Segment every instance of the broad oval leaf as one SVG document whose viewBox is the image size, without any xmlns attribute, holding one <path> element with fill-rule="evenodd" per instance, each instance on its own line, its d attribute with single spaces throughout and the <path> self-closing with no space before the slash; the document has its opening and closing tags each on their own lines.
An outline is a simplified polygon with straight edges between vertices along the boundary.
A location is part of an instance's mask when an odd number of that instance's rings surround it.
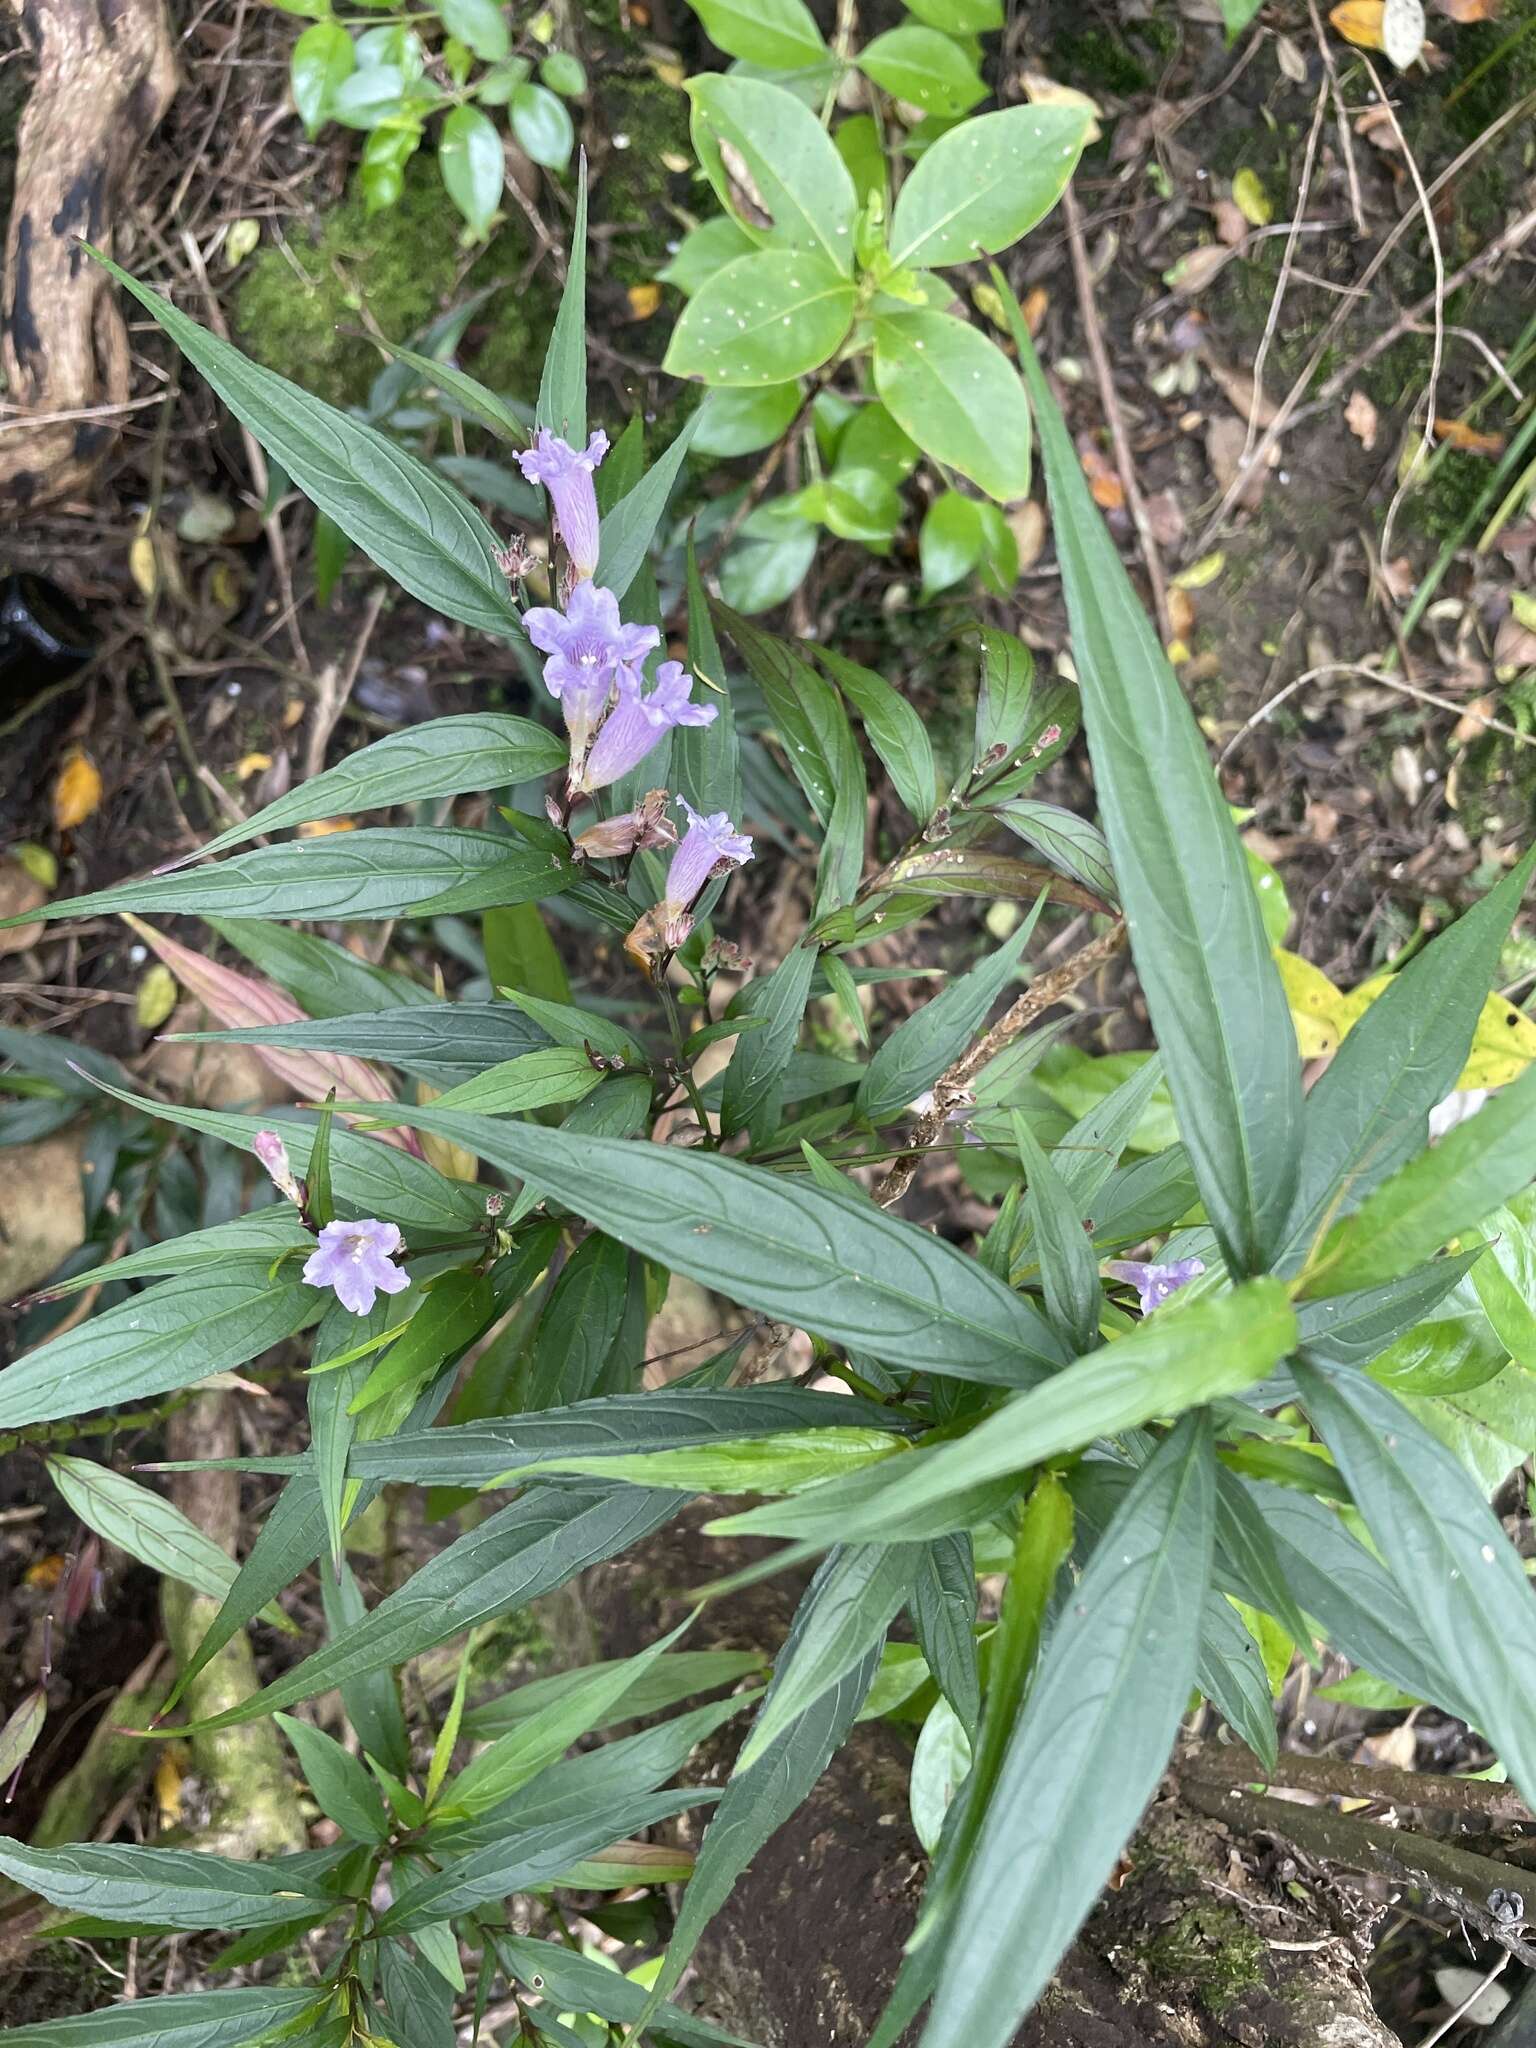
<svg viewBox="0 0 1536 2048">
<path fill-rule="evenodd" d="M 331 101 L 336 90 L 356 66 L 356 49 L 352 37 L 340 23 L 323 19 L 304 31 L 295 43 L 290 64 L 290 83 L 294 102 L 310 139 L 314 138 L 329 116 Z"/>
<path fill-rule="evenodd" d="M 505 15 L 496 0 L 440 0 L 439 12 L 443 25 L 451 35 L 484 61 L 493 64 L 502 62 L 510 53 L 510 36 Z"/>
<path fill-rule="evenodd" d="M 770 69 L 791 71 L 825 61 L 829 52 L 813 16 L 802 0 L 691 0 L 711 40 L 727 54 Z"/>
<path fill-rule="evenodd" d="M 844 339 L 852 322 L 856 295 L 852 282 L 825 257 L 810 250 L 763 249 L 736 259 L 708 279 L 686 306 L 669 343 L 663 367 L 676 377 L 699 377 L 711 385 L 729 387 L 771 387 L 815 369 L 828 360 Z"/>
<path fill-rule="evenodd" d="M 1086 1916 L 1156 1788 L 1193 1683 L 1212 1550 L 1214 1461 L 1208 1422 L 1188 1416 L 1152 1456 L 1101 1539 L 1044 1650 L 952 1910 L 923 2048 L 1005 2048 Z"/>
<path fill-rule="evenodd" d="M 444 121 L 439 139 L 438 164 L 444 186 L 475 238 L 485 235 L 497 212 L 505 180 L 505 162 L 501 136 L 490 118 L 477 107 L 463 105 L 453 108 Z"/>
<path fill-rule="evenodd" d="M 959 42 L 935 29 L 916 23 L 905 23 L 875 36 L 857 56 L 858 67 L 889 93 L 931 115 L 961 116 L 986 96 L 986 86 Z"/>
<path fill-rule="evenodd" d="M 813 112 L 791 93 L 774 84 L 734 74 L 707 73 L 689 81 L 692 138 L 700 163 L 724 206 L 755 240 L 783 248 L 819 252 L 837 271 L 849 276 L 853 266 L 853 230 L 859 204 L 851 178 L 839 153 Z M 722 151 L 732 152 L 729 166 Z"/>
<path fill-rule="evenodd" d="M 880 311 L 873 322 L 875 386 L 882 401 L 904 430 L 929 456 L 962 472 L 996 500 L 1009 502 L 1028 495 L 1031 470 L 1030 415 L 1015 370 L 998 348 L 974 327 L 945 311 Z"/>
<path fill-rule="evenodd" d="M 714 1154 L 539 1130 L 424 1107 L 402 1108 L 403 1120 L 464 1146 L 488 1163 L 529 1179 L 619 1241 L 746 1305 L 893 1363 L 1005 1385 L 1026 1385 L 1063 1362 L 1061 1349 L 1032 1306 L 951 1245 L 851 1194 L 846 1197 Z"/>
<path fill-rule="evenodd" d="M 800 387 L 794 381 L 757 387 L 718 387 L 707 394 L 699 413 L 699 424 L 693 443 L 696 453 L 732 458 L 768 447 L 789 427 L 801 405 Z"/>
<path fill-rule="evenodd" d="M 521 622 L 497 559 L 499 543 L 488 523 L 439 474 L 376 429 L 247 359 L 107 258 L 96 258 L 146 308 L 256 439 L 335 525 L 412 595 L 448 616 L 505 640 L 521 640 Z"/>
<path fill-rule="evenodd" d="M 1136 962 L 1194 1171 L 1229 1267 L 1234 1273 L 1259 1271 L 1281 1244 L 1296 1185 L 1302 1110 L 1297 1042 L 1243 852 L 1193 717 L 1090 495 L 1073 446 L 1014 301 L 1009 316 L 1038 422 L 1097 793 Z M 994 265 L 994 280 L 1007 299 L 1006 284 Z"/>
<path fill-rule="evenodd" d="M 1070 180 L 1091 124 L 1085 110 L 1067 105 L 1028 105 L 976 116 L 947 131 L 923 154 L 903 185 L 891 220 L 891 257 L 896 264 L 924 268 L 971 261 L 980 252 L 997 253 L 1025 235 L 1057 203 Z"/>
</svg>

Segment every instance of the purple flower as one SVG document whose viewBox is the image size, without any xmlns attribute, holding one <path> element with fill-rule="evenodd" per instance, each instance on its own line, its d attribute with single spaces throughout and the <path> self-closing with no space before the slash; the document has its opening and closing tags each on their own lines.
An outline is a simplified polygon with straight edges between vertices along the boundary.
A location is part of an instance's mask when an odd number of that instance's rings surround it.
<svg viewBox="0 0 1536 2048">
<path fill-rule="evenodd" d="M 556 526 L 578 580 L 590 578 L 597 565 L 599 549 L 599 519 L 592 476 L 610 447 L 607 436 L 600 430 L 593 433 L 583 454 L 545 428 L 539 428 L 533 448 L 517 458 L 526 480 L 545 486 L 553 503 Z"/>
<path fill-rule="evenodd" d="M 666 661 L 659 666 L 655 686 L 647 696 L 621 680 L 617 700 L 602 725 L 583 768 L 573 761 L 573 789 L 591 791 L 608 786 L 637 766 L 671 727 L 709 725 L 718 714 L 715 706 L 690 702 L 692 678 L 678 661 Z"/>
<path fill-rule="evenodd" d="M 270 1130 L 261 1130 L 255 1135 L 252 1148 L 255 1155 L 280 1193 L 296 1204 L 303 1204 L 303 1191 L 292 1169 L 285 1145 L 277 1132 Z"/>
<path fill-rule="evenodd" d="M 1132 1285 L 1138 1293 L 1142 1314 L 1149 1314 L 1164 1303 L 1173 1293 L 1205 1271 L 1204 1262 L 1196 1257 L 1163 1264 L 1116 1260 L 1107 1261 L 1103 1269 L 1108 1276 Z"/>
<path fill-rule="evenodd" d="M 573 760 L 582 760 L 614 688 L 626 685 L 638 694 L 641 662 L 661 639 L 656 627 L 620 623 L 618 600 L 612 592 L 584 580 L 573 587 L 564 613 L 549 607 L 532 608 L 523 615 L 524 626 L 533 645 L 548 656 L 543 673 L 546 686 L 559 701 L 571 739 Z"/>
<path fill-rule="evenodd" d="M 397 1225 L 370 1218 L 350 1222 L 334 1221 L 320 1229 L 318 1247 L 305 1263 L 301 1277 L 311 1286 L 332 1288 L 342 1306 L 360 1316 L 372 1310 L 377 1293 L 397 1294 L 410 1285 L 409 1276 L 391 1261 L 404 1247 L 401 1233 Z"/>
<path fill-rule="evenodd" d="M 752 837 L 737 833 L 728 815 L 723 811 L 706 817 L 694 811 L 684 798 L 678 802 L 688 821 L 688 828 L 671 860 L 665 887 L 665 909 L 673 918 L 688 910 L 720 862 L 735 868 L 753 857 Z"/>
</svg>

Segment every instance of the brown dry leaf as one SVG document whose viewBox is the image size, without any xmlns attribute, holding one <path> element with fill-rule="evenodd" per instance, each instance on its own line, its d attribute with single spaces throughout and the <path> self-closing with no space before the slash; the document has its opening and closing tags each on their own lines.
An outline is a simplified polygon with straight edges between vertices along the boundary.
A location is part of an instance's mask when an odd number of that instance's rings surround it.
<svg viewBox="0 0 1536 2048">
<path fill-rule="evenodd" d="M 1384 153 L 1401 153 L 1401 141 L 1391 108 L 1376 104 L 1362 112 L 1354 122 L 1356 132 Z"/>
<path fill-rule="evenodd" d="M 313 820 L 302 823 L 297 827 L 297 836 L 304 838 L 321 837 L 357 829 L 355 821 L 348 818 L 334 818 L 336 819 Z"/>
<path fill-rule="evenodd" d="M 1209 286 L 1233 255 L 1233 250 L 1218 242 L 1198 246 L 1190 251 L 1164 274 L 1164 282 L 1178 297 L 1193 297 Z"/>
<path fill-rule="evenodd" d="M 1380 564 L 1378 573 L 1382 586 L 1395 601 L 1406 602 L 1413 594 L 1416 587 L 1416 580 L 1410 560 L 1406 555 L 1400 555 Z"/>
<path fill-rule="evenodd" d="M 1276 416 L 1278 408 L 1262 391 L 1257 392 L 1252 376 L 1247 372 L 1229 367 L 1213 357 L 1207 355 L 1206 368 L 1229 402 L 1245 423 L 1252 417 L 1257 427 L 1264 428 L 1270 425 Z"/>
<path fill-rule="evenodd" d="M 1193 600 L 1187 591 L 1176 586 L 1168 590 L 1168 608 L 1170 627 L 1178 640 L 1187 642 L 1194 630 L 1196 613 Z"/>
<path fill-rule="evenodd" d="M 1474 24 L 1498 18 L 1500 11 L 1499 0 L 1433 0 L 1436 10 L 1458 24 Z"/>
<path fill-rule="evenodd" d="M 1384 47 L 1383 27 L 1385 11 L 1385 0 L 1342 0 L 1329 12 L 1329 21 L 1343 38 L 1361 49 L 1378 50 Z"/>
<path fill-rule="evenodd" d="M 1411 1722 L 1405 1721 L 1393 1728 L 1365 1737 L 1356 1754 L 1357 1761 L 1406 1770 L 1415 1764 L 1417 1746 L 1415 1732 Z"/>
<path fill-rule="evenodd" d="M 1251 463 L 1245 473 L 1242 460 L 1247 439 L 1246 423 L 1234 416 L 1210 420 L 1206 430 L 1206 456 L 1219 486 L 1224 493 L 1242 478 L 1243 486 L 1236 502 L 1247 509 L 1255 509 L 1262 498 L 1267 472 L 1262 465 Z"/>
<path fill-rule="evenodd" d="M 67 753 L 54 786 L 52 801 L 53 820 L 57 830 L 63 832 L 71 830 L 89 818 L 99 807 L 103 791 L 101 775 L 90 757 L 83 749 L 74 748 Z"/>
<path fill-rule="evenodd" d="M 1501 622 L 1495 636 L 1494 659 L 1496 670 L 1514 670 L 1536 665 L 1536 631 L 1523 623 L 1512 610 Z"/>
<path fill-rule="evenodd" d="M 1376 443 L 1379 424 L 1377 408 L 1363 390 L 1355 389 L 1351 393 L 1344 409 L 1345 423 L 1366 451 L 1372 450 Z"/>
<path fill-rule="evenodd" d="M 1281 34 L 1275 38 L 1275 51 L 1278 67 L 1284 76 L 1293 84 L 1306 84 L 1308 75 L 1306 58 L 1299 46 L 1289 35 Z"/>
<path fill-rule="evenodd" d="M 1336 834 L 1341 816 L 1336 807 L 1324 800 L 1308 799 L 1304 813 L 1305 823 L 1310 836 L 1315 843 L 1322 845 L 1331 844 Z"/>
<path fill-rule="evenodd" d="M 1167 488 L 1147 496 L 1145 507 L 1152 536 L 1160 548 L 1175 549 L 1181 546 L 1186 536 L 1186 524 L 1182 510 L 1174 493 Z"/>
<path fill-rule="evenodd" d="M 1220 198 L 1215 203 L 1213 210 L 1216 233 L 1220 242 L 1230 248 L 1238 248 L 1245 240 L 1249 230 L 1249 225 L 1236 202 L 1228 198 Z"/>
<path fill-rule="evenodd" d="M 0 917 L 10 917 L 41 908 L 48 899 L 48 890 L 16 860 L 0 861 Z M 0 956 L 26 951 L 42 937 L 46 927 L 44 921 L 38 920 L 27 924 L 0 931 Z"/>
<path fill-rule="evenodd" d="M 1474 429 L 1464 420 L 1437 416 L 1433 423 L 1435 436 L 1441 441 L 1460 451 L 1495 456 L 1501 454 L 1505 446 L 1505 437 L 1500 434 L 1482 432 Z"/>
<path fill-rule="evenodd" d="M 1091 478 L 1090 491 L 1094 501 L 1102 510 L 1111 511 L 1121 509 L 1125 502 L 1125 491 L 1118 477 L 1112 474 L 1103 474 Z"/>
<path fill-rule="evenodd" d="M 1033 566 L 1040 556 L 1046 535 L 1047 525 L 1044 509 L 1034 500 L 1026 500 L 1007 511 L 1005 517 L 1016 542 L 1020 573 Z"/>
<path fill-rule="evenodd" d="M 1451 738 L 1458 743 L 1467 744 L 1481 736 L 1488 728 L 1488 724 L 1495 711 L 1495 700 L 1490 694 L 1474 699 L 1466 708 L 1452 731 Z"/>
<path fill-rule="evenodd" d="M 655 314 L 661 303 L 661 287 L 655 283 L 647 282 L 630 286 L 626 294 L 632 318 L 636 320 L 647 320 Z"/>
<path fill-rule="evenodd" d="M 24 1582 L 31 1590 L 52 1591 L 61 1583 L 67 1561 L 62 1555 L 54 1553 L 45 1556 L 29 1567 L 24 1574 Z"/>
<path fill-rule="evenodd" d="M 1017 82 L 1030 102 L 1041 105 L 1061 105 L 1081 109 L 1089 115 L 1089 124 L 1086 134 L 1086 142 L 1089 146 L 1101 139 L 1103 132 L 1097 117 L 1103 112 L 1097 102 L 1080 90 L 1060 83 L 1043 74 L 1026 70 L 1018 75 Z"/>
<path fill-rule="evenodd" d="M 1036 286 L 1027 293 L 1022 303 L 1021 310 L 1027 330 L 1032 339 L 1038 339 L 1049 304 L 1049 293 L 1044 287 Z"/>
</svg>

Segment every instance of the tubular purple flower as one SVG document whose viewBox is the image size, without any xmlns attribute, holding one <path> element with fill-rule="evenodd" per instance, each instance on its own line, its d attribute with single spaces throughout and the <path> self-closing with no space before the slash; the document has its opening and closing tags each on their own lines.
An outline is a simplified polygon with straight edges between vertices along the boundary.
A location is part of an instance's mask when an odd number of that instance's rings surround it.
<svg viewBox="0 0 1536 2048">
<path fill-rule="evenodd" d="M 673 918 L 688 909 L 720 863 L 736 868 L 754 856 L 751 835 L 738 834 L 725 811 L 707 816 L 695 812 L 685 799 L 679 798 L 679 805 L 688 820 L 688 829 L 680 842 L 670 864 L 665 887 L 664 908 Z"/>
<path fill-rule="evenodd" d="M 279 1192 L 295 1204 L 302 1205 L 304 1197 L 303 1191 L 294 1173 L 284 1144 L 279 1134 L 272 1130 L 261 1130 L 255 1136 L 252 1146 L 254 1154 Z"/>
<path fill-rule="evenodd" d="M 546 428 L 539 428 L 533 448 L 517 458 L 526 480 L 544 486 L 552 500 L 556 527 L 578 580 L 590 578 L 597 565 L 599 550 L 599 519 L 592 477 L 610 447 L 606 434 L 599 430 L 592 433 L 585 451 L 579 451 Z"/>
<path fill-rule="evenodd" d="M 1205 1271 L 1204 1262 L 1196 1257 L 1163 1264 L 1116 1260 L 1106 1261 L 1103 1270 L 1110 1277 L 1128 1283 L 1136 1289 L 1143 1315 L 1149 1314 L 1167 1300 L 1172 1294 Z"/>
<path fill-rule="evenodd" d="M 544 684 L 559 701 L 571 740 L 573 762 L 582 761 L 614 688 L 626 686 L 638 693 L 643 660 L 661 641 L 657 628 L 620 622 L 618 600 L 612 592 L 586 581 L 574 585 L 564 612 L 548 607 L 533 607 L 523 614 L 523 625 L 533 645 L 549 657 L 544 668 Z"/>
<path fill-rule="evenodd" d="M 668 730 L 678 726 L 706 726 L 717 717 L 717 707 L 690 702 L 692 678 L 678 661 L 660 663 L 655 685 L 648 695 L 620 681 L 617 700 L 601 727 L 583 767 L 573 761 L 572 791 L 592 791 L 611 785 L 639 764 Z"/>
<path fill-rule="evenodd" d="M 379 1292 L 394 1296 L 410 1285 L 409 1276 L 391 1261 L 405 1247 L 397 1225 L 375 1219 L 329 1222 L 320 1230 L 318 1248 L 310 1255 L 302 1271 L 303 1280 L 314 1287 L 331 1287 L 341 1305 L 360 1316 L 370 1311 Z"/>
</svg>

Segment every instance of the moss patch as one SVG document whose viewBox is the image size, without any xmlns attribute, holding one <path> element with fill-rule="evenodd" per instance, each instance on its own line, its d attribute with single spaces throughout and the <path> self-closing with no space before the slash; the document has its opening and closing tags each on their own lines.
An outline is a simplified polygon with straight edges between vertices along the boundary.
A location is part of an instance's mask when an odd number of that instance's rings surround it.
<svg viewBox="0 0 1536 2048">
<path fill-rule="evenodd" d="M 1264 1985 L 1263 1942 L 1244 1922 L 1236 1910 L 1213 1900 L 1201 1899 L 1190 1904 L 1141 1951 L 1141 1959 L 1154 1978 L 1181 1986 L 1214 2016 L 1218 2017 L 1245 1994 Z"/>
<path fill-rule="evenodd" d="M 360 404 L 382 363 L 378 350 L 362 333 L 364 313 L 389 340 L 406 341 L 450 305 L 459 271 L 460 218 L 442 189 L 435 163 L 429 156 L 410 164 L 399 204 L 369 217 L 360 200 L 350 197 L 310 230 L 292 228 L 286 240 L 302 278 L 279 247 L 264 247 L 252 260 L 234 298 L 234 319 L 239 341 L 257 360 L 335 404 Z M 532 397 L 554 307 L 550 293 L 536 286 L 527 292 L 503 291 L 490 300 L 477 325 L 488 332 L 473 366 L 485 382 L 516 396 Z M 521 221 L 510 221 L 497 232 L 468 273 L 461 290 L 517 277 L 527 260 L 526 236 Z"/>
</svg>

